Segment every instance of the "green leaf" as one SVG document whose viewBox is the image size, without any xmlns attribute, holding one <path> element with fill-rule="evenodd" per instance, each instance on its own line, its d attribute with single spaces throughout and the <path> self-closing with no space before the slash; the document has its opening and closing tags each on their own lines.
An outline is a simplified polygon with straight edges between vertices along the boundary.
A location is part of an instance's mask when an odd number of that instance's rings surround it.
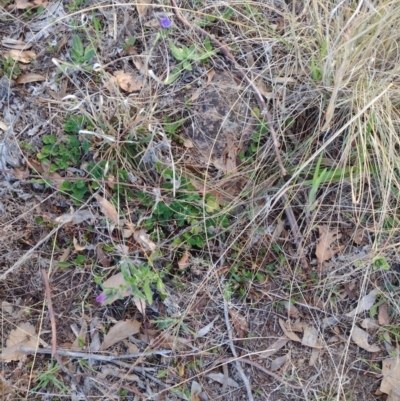
<svg viewBox="0 0 400 401">
<path fill-rule="evenodd" d="M 190 62 L 188 60 L 184 60 L 186 61 L 183 61 L 183 68 L 188 71 L 192 71 L 192 67 Z"/>
<path fill-rule="evenodd" d="M 171 52 L 174 58 L 178 60 L 178 61 L 182 61 L 185 60 L 184 53 L 183 55 L 183 50 L 175 46 L 173 42 L 170 40 L 169 39 L 169 44 Z"/>
<path fill-rule="evenodd" d="M 206 39 L 205 39 L 203 44 L 205 48 L 208 52 L 212 51 L 213 48 L 212 43 L 210 37 L 207 36 Z"/>
<path fill-rule="evenodd" d="M 78 35 L 74 35 L 72 41 L 73 41 L 72 52 L 73 52 L 79 57 L 83 56 L 84 52 L 84 50 L 82 42 L 79 36 Z"/>
<path fill-rule="evenodd" d="M 56 135 L 46 135 L 48 136 L 44 136 L 43 139 L 42 138 L 44 144 L 55 144 L 57 140 L 57 139 Z"/>
<path fill-rule="evenodd" d="M 87 46 L 85 50 L 84 61 L 88 62 L 89 61 L 90 61 L 95 54 L 95 50 L 91 46 Z"/>
<path fill-rule="evenodd" d="M 174 82 L 178 79 L 182 71 L 182 64 L 178 64 L 171 72 L 166 81 L 165 82 L 166 85 L 172 84 Z"/>
<path fill-rule="evenodd" d="M 151 305 L 153 302 L 153 294 L 150 287 L 150 284 L 147 280 L 144 284 L 143 289 L 146 296 L 146 299 L 149 305 Z"/>
</svg>

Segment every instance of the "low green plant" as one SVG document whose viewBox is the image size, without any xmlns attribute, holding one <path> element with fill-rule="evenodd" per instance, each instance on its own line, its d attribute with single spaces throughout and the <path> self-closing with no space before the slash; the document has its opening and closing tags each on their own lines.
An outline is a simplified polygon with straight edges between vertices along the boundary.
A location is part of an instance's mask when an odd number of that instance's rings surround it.
<svg viewBox="0 0 400 401">
<path fill-rule="evenodd" d="M 166 84 L 170 84 L 176 81 L 180 75 L 184 70 L 192 71 L 192 67 L 193 63 L 198 62 L 207 62 L 210 57 L 216 54 L 216 51 L 212 49 L 212 45 L 210 39 L 206 38 L 203 44 L 204 50 L 199 48 L 195 45 L 191 45 L 190 47 L 184 46 L 182 48 L 178 47 L 169 39 L 169 46 L 172 54 L 175 59 L 181 62 L 174 67 L 166 81 Z"/>
<path fill-rule="evenodd" d="M 52 361 L 49 362 L 47 370 L 38 374 L 35 380 L 38 384 L 31 390 L 37 391 L 43 388 L 48 388 L 48 386 L 53 386 L 57 389 L 63 394 L 68 393 L 69 389 L 57 378 L 57 374 L 62 370 L 58 363 Z"/>
<path fill-rule="evenodd" d="M 79 36 L 80 35 L 74 35 L 72 39 L 72 43 L 71 56 L 75 64 L 83 66 L 85 66 L 92 59 L 95 54 L 94 47 L 90 44 L 84 48 L 84 46 Z"/>
<path fill-rule="evenodd" d="M 228 227 L 229 223 L 228 216 L 223 213 L 216 198 L 209 194 L 203 198 L 195 189 L 188 179 L 181 177 L 175 177 L 175 181 L 179 183 L 179 187 L 176 191 L 176 196 L 169 203 L 162 200 L 157 201 L 151 196 L 143 192 L 136 193 L 143 206 L 151 207 L 152 213 L 150 217 L 144 220 L 144 224 L 148 232 L 158 231 L 158 235 L 165 238 L 175 231 L 180 232 L 172 242 L 172 246 L 176 248 L 184 246 L 194 247 L 198 249 L 202 249 L 208 240 L 220 234 L 220 230 Z M 173 182 L 174 178 L 172 169 L 165 169 L 162 173 L 163 178 L 167 181 L 162 185 L 164 190 L 171 191 L 176 183 Z"/>
<path fill-rule="evenodd" d="M 2 65 L 2 69 L 3 69 L 5 74 L 8 78 L 12 78 L 17 76 L 20 75 L 21 71 L 17 62 L 12 59 L 10 55 L 9 55 L 1 61 Z"/>
<path fill-rule="evenodd" d="M 101 300 L 102 303 L 106 304 L 109 299 L 124 298 L 124 293 L 128 288 L 133 296 L 146 301 L 147 303 L 151 305 L 153 301 L 153 287 L 159 291 L 163 296 L 164 292 L 164 285 L 163 285 L 161 273 L 155 270 L 147 263 L 138 264 L 129 258 L 125 258 L 120 262 L 121 272 L 123 276 L 124 282 L 120 284 L 118 288 L 112 287 L 103 287 L 103 292 L 104 296 Z"/>
</svg>

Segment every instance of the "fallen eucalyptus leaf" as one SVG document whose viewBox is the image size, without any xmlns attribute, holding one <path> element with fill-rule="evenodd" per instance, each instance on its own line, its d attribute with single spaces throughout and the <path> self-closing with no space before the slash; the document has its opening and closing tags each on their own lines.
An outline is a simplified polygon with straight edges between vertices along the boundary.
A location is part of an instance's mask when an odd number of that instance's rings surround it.
<svg viewBox="0 0 400 401">
<path fill-rule="evenodd" d="M 123 321 L 119 321 L 112 327 L 104 338 L 103 344 L 101 345 L 100 350 L 103 351 L 107 349 L 118 342 L 124 340 L 130 336 L 138 333 L 142 324 L 138 321 L 134 320 L 129 320 Z"/>
<path fill-rule="evenodd" d="M 370 345 L 368 342 L 368 333 L 357 326 L 354 326 L 353 328 L 351 337 L 354 342 L 361 348 L 369 352 L 378 352 L 382 349 L 377 345 Z"/>
</svg>

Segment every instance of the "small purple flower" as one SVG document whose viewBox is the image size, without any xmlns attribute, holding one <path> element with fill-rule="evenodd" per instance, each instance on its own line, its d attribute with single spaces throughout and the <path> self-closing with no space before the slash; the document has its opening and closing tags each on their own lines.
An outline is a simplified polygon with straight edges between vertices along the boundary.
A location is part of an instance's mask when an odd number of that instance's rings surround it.
<svg viewBox="0 0 400 401">
<path fill-rule="evenodd" d="M 163 29 L 167 29 L 171 27 L 172 23 L 170 19 L 166 16 L 162 16 L 164 17 L 159 18 L 159 22 L 161 26 Z"/>
<path fill-rule="evenodd" d="M 101 303 L 99 304 L 103 304 L 107 299 L 107 295 L 103 292 L 99 294 L 96 298 L 96 302 Z"/>
</svg>

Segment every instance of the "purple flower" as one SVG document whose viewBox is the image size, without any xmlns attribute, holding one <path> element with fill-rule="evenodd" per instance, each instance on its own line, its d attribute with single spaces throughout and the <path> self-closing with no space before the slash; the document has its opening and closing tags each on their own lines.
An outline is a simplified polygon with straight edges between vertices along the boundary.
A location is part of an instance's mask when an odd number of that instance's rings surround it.
<svg viewBox="0 0 400 401">
<path fill-rule="evenodd" d="M 106 300 L 107 299 L 107 295 L 103 292 L 99 294 L 96 298 L 96 302 L 103 304 Z"/>
<path fill-rule="evenodd" d="M 161 26 L 163 29 L 167 29 L 171 27 L 172 23 L 170 19 L 166 16 L 162 16 L 164 17 L 159 18 L 159 22 Z"/>
</svg>

